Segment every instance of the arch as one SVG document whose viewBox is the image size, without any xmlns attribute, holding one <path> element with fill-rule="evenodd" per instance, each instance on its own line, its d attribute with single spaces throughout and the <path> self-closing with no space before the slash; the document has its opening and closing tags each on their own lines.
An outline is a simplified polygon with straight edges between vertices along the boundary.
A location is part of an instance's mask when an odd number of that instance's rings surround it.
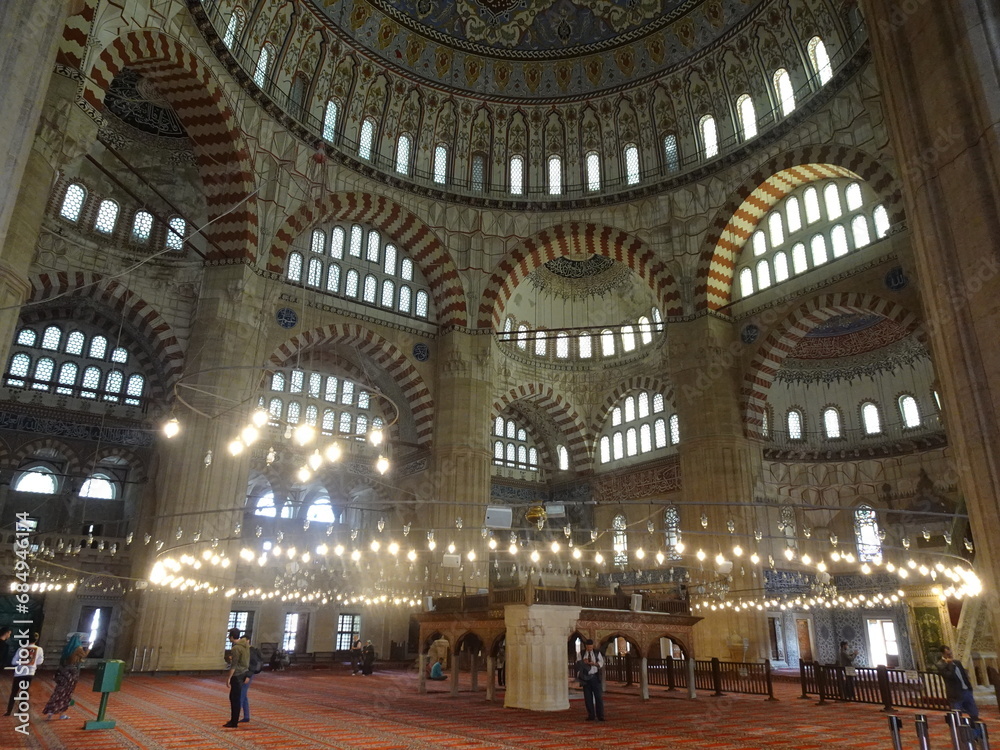
<svg viewBox="0 0 1000 750">
<path fill-rule="evenodd" d="M 11 468 L 17 470 L 27 461 L 33 458 L 39 451 L 50 450 L 57 452 L 65 462 L 64 474 L 66 478 L 82 476 L 83 470 L 81 462 L 78 455 L 68 444 L 54 438 L 40 438 L 23 443 L 11 456 Z M 38 459 L 43 461 L 51 459 L 42 458 Z"/>
<path fill-rule="evenodd" d="M 513 388 L 494 402 L 491 414 L 491 423 L 513 403 L 520 400 L 530 401 L 549 416 L 556 427 L 565 438 L 565 444 L 571 458 L 571 466 L 576 467 L 579 472 L 589 471 L 590 463 L 589 441 L 584 423 L 577 410 L 572 406 L 564 395 L 555 391 L 548 385 L 541 383 L 526 383 Z"/>
<path fill-rule="evenodd" d="M 833 317 L 848 313 L 874 313 L 895 322 L 910 333 L 917 331 L 920 321 L 915 314 L 898 304 L 872 295 L 857 293 L 839 293 L 819 296 L 806 301 L 776 326 L 758 348 L 744 376 L 742 394 L 745 425 L 749 435 L 762 437 L 762 419 L 769 390 L 783 362 L 810 330 Z M 925 339 L 927 332 L 920 332 L 921 341 Z"/>
<path fill-rule="evenodd" d="M 894 224 L 904 219 L 901 189 L 895 178 L 872 156 L 847 146 L 810 146 L 786 152 L 765 163 L 738 187 L 716 214 L 710 226 L 698 265 L 695 288 L 695 310 L 717 310 L 730 303 L 732 285 L 737 259 L 742 248 L 767 212 L 800 185 L 821 179 L 845 177 L 865 180 L 881 198 Z"/>
<path fill-rule="evenodd" d="M 134 68 L 153 81 L 158 92 L 170 103 L 192 140 L 197 164 L 201 175 L 209 222 L 204 234 L 209 241 L 207 261 L 235 260 L 256 262 L 258 242 L 258 222 L 254 172 L 248 148 L 221 86 L 207 64 L 180 42 L 154 30 L 131 31 L 115 39 L 97 55 L 95 64 L 84 77 L 81 106 L 98 114 L 104 109 L 104 96 L 116 75 L 125 67 Z"/>
<path fill-rule="evenodd" d="M 88 467 L 87 471 L 91 471 L 103 461 L 109 458 L 116 458 L 125 461 L 131 471 L 136 472 L 130 481 L 136 482 L 145 481 L 147 477 L 146 464 L 136 453 L 124 447 L 118 446 L 107 446 L 82 459 L 82 465 Z"/>
<path fill-rule="evenodd" d="M 484 290 L 478 313 L 477 328 L 500 328 L 505 304 L 519 283 L 540 266 L 553 259 L 574 254 L 588 256 L 596 254 L 611 258 L 627 265 L 650 285 L 666 317 L 683 315 L 683 311 L 679 287 L 667 266 L 646 243 L 624 231 L 607 226 L 589 223 L 569 222 L 546 229 L 517 245 L 496 266 Z"/>
<path fill-rule="evenodd" d="M 270 361 L 277 366 L 283 366 L 295 360 L 296 354 L 330 344 L 343 344 L 353 347 L 363 355 L 367 356 L 387 373 L 401 390 L 404 403 L 396 405 L 401 409 L 408 405 L 413 418 L 419 444 L 425 447 L 430 444 L 434 413 L 434 403 L 430 392 L 419 372 L 407 357 L 403 355 L 395 345 L 367 328 L 354 324 L 334 324 L 303 332 L 284 343 L 270 356 Z"/>
<path fill-rule="evenodd" d="M 282 274 L 291 243 L 300 235 L 318 222 L 327 220 L 362 222 L 369 224 L 388 236 L 415 261 L 430 286 L 435 302 L 439 323 L 443 326 L 468 326 L 468 317 L 464 291 L 457 267 L 443 244 L 427 224 L 414 214 L 388 198 L 361 192 L 328 194 L 311 203 L 302 205 L 288 217 L 276 233 L 266 267 L 269 272 Z"/>
<path fill-rule="evenodd" d="M 662 393 L 666 402 L 676 409 L 674 402 L 674 393 L 671 385 L 658 378 L 651 376 L 634 376 L 619 384 L 608 396 L 594 415 L 591 425 L 592 434 L 599 435 L 601 430 L 614 406 L 618 404 L 622 398 L 632 391 L 643 390 L 655 393 Z M 669 409 L 664 411 L 664 418 L 668 417 L 672 413 Z"/>
<path fill-rule="evenodd" d="M 170 326 L 150 304 L 115 280 L 85 271 L 44 273 L 31 279 L 31 291 L 28 297 L 27 304 L 40 302 L 57 297 L 78 297 L 101 302 L 122 318 L 147 342 L 155 359 L 152 363 L 147 361 L 145 352 L 135 352 L 141 365 L 161 374 L 164 380 L 163 387 L 168 390 L 181 375 L 184 364 L 184 353 Z"/>
<path fill-rule="evenodd" d="M 643 653 L 648 658 L 658 658 L 650 656 L 654 648 L 659 648 L 659 642 L 661 638 L 666 638 L 677 644 L 685 657 L 690 655 L 690 652 L 686 636 L 679 636 L 675 633 L 668 632 L 652 633 L 648 638 Z"/>
</svg>

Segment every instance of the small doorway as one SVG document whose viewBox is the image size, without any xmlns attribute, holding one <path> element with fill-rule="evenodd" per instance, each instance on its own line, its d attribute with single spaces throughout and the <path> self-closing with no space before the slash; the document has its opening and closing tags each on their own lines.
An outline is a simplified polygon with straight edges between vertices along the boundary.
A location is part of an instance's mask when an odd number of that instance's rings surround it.
<svg viewBox="0 0 1000 750">
<path fill-rule="evenodd" d="M 768 616 L 768 628 L 770 652 L 770 659 L 772 663 L 777 662 L 785 662 L 785 646 L 780 617 L 776 616 Z"/>
<path fill-rule="evenodd" d="M 894 622 L 890 619 L 870 618 L 867 622 L 867 627 L 869 643 L 869 651 L 873 666 L 883 665 L 892 668 L 899 668 L 899 652 Z"/>
<path fill-rule="evenodd" d="M 77 631 L 86 635 L 82 638 L 84 645 L 91 644 L 91 649 L 88 658 L 99 659 L 105 658 L 108 651 L 107 634 L 113 608 L 109 606 L 84 606 L 82 608 Z"/>
<path fill-rule="evenodd" d="M 814 661 L 811 631 L 811 621 L 806 618 L 796 618 L 796 632 L 799 651 L 800 662 L 810 662 Z"/>
</svg>

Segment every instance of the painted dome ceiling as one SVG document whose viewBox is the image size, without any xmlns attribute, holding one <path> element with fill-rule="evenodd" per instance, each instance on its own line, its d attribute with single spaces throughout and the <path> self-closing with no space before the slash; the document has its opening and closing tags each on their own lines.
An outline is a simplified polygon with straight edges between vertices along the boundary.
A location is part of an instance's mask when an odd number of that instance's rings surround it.
<svg viewBox="0 0 1000 750">
<path fill-rule="evenodd" d="M 637 82 L 678 65 L 713 44 L 769 3 L 752 0 L 308 0 L 320 18 L 342 39 L 391 67 L 442 86 L 480 94 L 518 98 L 576 96 Z"/>
</svg>

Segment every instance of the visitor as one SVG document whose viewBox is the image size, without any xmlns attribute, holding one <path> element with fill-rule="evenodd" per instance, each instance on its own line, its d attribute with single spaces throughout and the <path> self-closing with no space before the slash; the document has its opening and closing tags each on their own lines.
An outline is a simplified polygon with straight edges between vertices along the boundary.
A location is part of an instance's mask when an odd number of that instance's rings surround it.
<svg viewBox="0 0 1000 750">
<path fill-rule="evenodd" d="M 15 706 L 16 701 L 18 705 L 18 713 L 27 713 L 29 705 L 29 697 L 30 685 L 38 667 L 44 662 L 44 650 L 37 645 L 39 634 L 33 633 L 27 645 L 22 649 L 15 649 L 10 663 L 13 667 L 11 691 L 4 716 L 11 716 Z"/>
<path fill-rule="evenodd" d="M 843 678 L 842 688 L 841 692 L 843 700 L 853 700 L 855 695 L 855 677 L 853 673 L 854 662 L 857 656 L 857 651 L 850 651 L 848 641 L 840 641 L 840 649 L 837 659 L 837 666 L 844 671 L 840 673 Z"/>
<path fill-rule="evenodd" d="M 55 687 L 43 711 L 46 716 L 46 720 L 51 720 L 53 714 L 59 714 L 59 719 L 68 719 L 69 717 L 65 712 L 69 707 L 79 678 L 80 664 L 88 655 L 90 651 L 89 646 L 82 645 L 81 637 L 86 634 L 74 632 L 68 635 L 68 641 L 60 656 L 60 665 L 54 677 Z"/>
<path fill-rule="evenodd" d="M 948 701 L 953 710 L 967 713 L 974 724 L 979 721 L 978 709 L 973 694 L 971 681 L 966 670 L 960 661 L 954 659 L 952 651 L 949 646 L 941 645 L 941 657 L 934 666 L 945 682 Z M 979 732 L 977 727 L 977 737 Z"/>
<path fill-rule="evenodd" d="M 498 652 L 496 664 L 497 684 L 501 687 L 505 687 L 505 649 L 502 645 Z"/>
<path fill-rule="evenodd" d="M 372 674 L 374 662 L 376 656 L 374 647 L 371 641 L 367 640 L 362 650 L 362 674 L 368 676 Z"/>
<path fill-rule="evenodd" d="M 352 675 L 356 675 L 360 669 L 362 656 L 363 647 L 359 636 L 355 634 L 350 649 L 350 653 L 352 668 Z"/>
<path fill-rule="evenodd" d="M 436 681 L 443 681 L 447 679 L 447 677 L 443 672 L 443 658 L 439 658 L 431 667 L 429 679 Z"/>
<path fill-rule="evenodd" d="M 230 665 L 227 674 L 226 684 L 230 692 L 229 696 L 231 713 L 230 721 L 223 725 L 224 728 L 237 728 L 244 695 L 243 687 L 249 678 L 249 643 L 245 638 L 241 638 L 241 632 L 239 628 L 232 628 L 229 632 L 229 639 L 232 645 L 230 653 Z"/>
<path fill-rule="evenodd" d="M 578 679 L 583 689 L 587 714 L 587 721 L 605 721 L 603 695 L 602 676 L 601 671 L 604 666 L 604 657 L 599 651 L 595 651 L 593 640 L 587 638 L 584 642 L 585 649 L 581 658 L 582 664 L 578 673 Z"/>
</svg>

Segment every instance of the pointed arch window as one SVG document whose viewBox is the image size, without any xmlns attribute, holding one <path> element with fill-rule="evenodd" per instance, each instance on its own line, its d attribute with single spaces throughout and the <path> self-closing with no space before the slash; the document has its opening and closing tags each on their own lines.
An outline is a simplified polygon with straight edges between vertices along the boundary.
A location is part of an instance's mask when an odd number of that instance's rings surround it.
<svg viewBox="0 0 1000 750">
<path fill-rule="evenodd" d="M 59 371 L 58 382 L 59 386 L 55 391 L 60 394 L 69 395 L 73 395 L 73 387 L 76 383 L 76 380 L 79 369 L 76 363 L 70 362 L 64 362 L 61 366 Z"/>
<path fill-rule="evenodd" d="M 339 293 L 340 289 L 340 283 L 341 269 L 339 265 L 335 263 L 331 263 L 327 269 L 326 290 L 335 293 Z"/>
<path fill-rule="evenodd" d="M 311 286 L 318 287 L 321 285 L 323 277 L 323 266 L 321 261 L 317 258 L 312 258 L 309 262 L 308 267 L 307 284 Z"/>
<path fill-rule="evenodd" d="M 245 11 L 238 7 L 234 9 L 229 20 L 223 40 L 226 47 L 232 49 L 236 40 L 239 38 L 245 23 Z"/>
<path fill-rule="evenodd" d="M 795 196 L 790 196 L 785 203 L 785 214 L 787 226 L 789 234 L 793 234 L 799 231 L 802 227 L 799 199 Z"/>
<path fill-rule="evenodd" d="M 359 158 L 366 160 L 372 159 L 375 134 L 375 122 L 373 118 L 367 118 L 363 121 L 359 137 L 358 153 Z"/>
<path fill-rule="evenodd" d="M 396 158 L 396 172 L 402 174 L 409 175 L 412 143 L 412 139 L 409 134 L 405 133 L 399 136 L 397 141 Z"/>
<path fill-rule="evenodd" d="M 547 348 L 547 333 L 538 329 L 535 334 L 535 342 L 534 351 L 535 355 L 543 357 L 546 356 Z"/>
<path fill-rule="evenodd" d="M 847 187 L 845 191 L 845 198 L 848 211 L 855 211 L 861 208 L 863 204 L 863 194 L 860 184 L 856 182 L 852 182 Z"/>
<path fill-rule="evenodd" d="M 323 128 L 323 137 L 327 142 L 334 143 L 336 136 L 336 129 L 339 110 L 338 103 L 332 99 L 327 101 L 324 113 Z"/>
<path fill-rule="evenodd" d="M 624 147 L 623 154 L 626 180 L 626 184 L 631 185 L 639 184 L 641 174 L 640 167 L 639 151 L 635 144 L 628 144 Z"/>
<path fill-rule="evenodd" d="M 865 434 L 870 435 L 880 434 L 882 432 L 880 412 L 877 405 L 872 402 L 867 402 L 862 405 L 861 414 Z"/>
<path fill-rule="evenodd" d="M 855 509 L 854 520 L 855 535 L 859 562 L 881 562 L 882 556 L 882 547 L 881 536 L 875 511 L 870 505 L 864 504 Z"/>
<path fill-rule="evenodd" d="M 817 189 L 810 185 L 803 194 L 803 199 L 805 208 L 806 220 L 806 224 L 811 224 L 817 221 L 821 218 L 820 204 Z"/>
<path fill-rule="evenodd" d="M 628 557 L 627 522 L 625 515 L 620 513 L 615 516 L 612 523 L 613 537 L 614 563 L 617 565 L 628 565 Z"/>
<path fill-rule="evenodd" d="M 849 248 L 846 231 L 843 225 L 838 224 L 833 227 L 831 234 L 831 243 L 834 258 L 841 257 L 849 253 Z"/>
<path fill-rule="evenodd" d="M 679 153 L 677 136 L 671 133 L 664 136 L 664 152 L 666 163 L 666 168 L 669 173 L 673 173 L 679 171 L 680 167 Z"/>
<path fill-rule="evenodd" d="M 115 201 L 109 200 L 103 200 L 100 205 L 94 227 L 98 231 L 105 234 L 110 234 L 114 231 L 119 211 L 119 206 Z"/>
<path fill-rule="evenodd" d="M 757 124 L 755 111 L 753 101 L 749 94 L 743 94 L 737 101 L 737 108 L 741 130 L 741 135 L 744 140 L 749 140 L 753 138 L 757 135 Z"/>
<path fill-rule="evenodd" d="M 274 51 L 273 45 L 269 43 L 265 43 L 260 50 L 254 75 L 254 82 L 259 88 L 263 89 L 267 81 L 269 71 Z"/>
<path fill-rule="evenodd" d="M 55 366 L 54 360 L 48 357 L 41 357 L 36 362 L 33 376 L 35 381 L 31 387 L 40 390 L 49 390 L 50 384 L 53 378 Z"/>
<path fill-rule="evenodd" d="M 360 225 L 354 224 L 351 228 L 351 236 L 349 248 L 349 256 L 359 258 L 362 256 L 363 228 Z"/>
<path fill-rule="evenodd" d="M 325 233 L 321 230 L 317 229 L 312 232 L 312 239 L 310 247 L 313 253 L 323 254 L 325 250 Z"/>
<path fill-rule="evenodd" d="M 564 471 L 569 470 L 569 455 L 566 447 L 562 445 L 558 445 L 556 450 L 559 470 Z"/>
<path fill-rule="evenodd" d="M 704 155 L 707 160 L 716 157 L 719 151 L 718 134 L 715 118 L 711 115 L 706 114 L 700 119 L 699 128 L 701 135 Z"/>
<path fill-rule="evenodd" d="M 187 230 L 186 222 L 183 218 L 174 216 L 169 220 L 166 233 L 165 244 L 166 248 L 171 250 L 178 251 L 183 250 L 184 244 L 184 240 Z"/>
<path fill-rule="evenodd" d="M 772 248 L 780 246 L 784 241 L 784 230 L 782 220 L 782 216 L 780 212 L 772 212 L 768 219 L 768 232 L 770 244 Z"/>
<path fill-rule="evenodd" d="M 592 192 L 601 190 L 600 159 L 599 155 L 595 150 L 587 153 L 585 158 L 586 172 L 587 189 Z"/>
<path fill-rule="evenodd" d="M 751 296 L 754 292 L 754 278 L 753 271 L 749 268 L 743 268 L 740 272 L 740 287 L 741 297 L 746 297 Z"/>
<path fill-rule="evenodd" d="M 254 514 L 258 516 L 270 517 L 272 518 L 276 517 L 276 511 L 273 493 L 269 492 L 260 497 L 257 501 Z"/>
<path fill-rule="evenodd" d="M 377 281 L 374 275 L 368 274 L 364 280 L 363 301 L 370 304 L 375 304 L 376 298 Z"/>
<path fill-rule="evenodd" d="M 472 155 L 471 170 L 471 176 L 470 187 L 475 192 L 482 192 L 485 190 L 486 178 L 486 157 L 480 153 L 476 153 Z"/>
<path fill-rule="evenodd" d="M 918 404 L 914 397 L 904 393 L 898 400 L 899 409 L 903 422 L 905 428 L 915 428 L 921 426 L 921 416 Z"/>
<path fill-rule="evenodd" d="M 828 257 L 826 241 L 823 235 L 818 234 L 813 236 L 810 243 L 811 247 L 812 262 L 813 266 L 817 266 L 825 264 L 829 259 Z"/>
<path fill-rule="evenodd" d="M 50 351 L 58 351 L 61 341 L 62 335 L 62 331 L 58 326 L 52 325 L 45 328 L 42 338 L 41 348 Z M 105 355 L 102 349 L 101 358 Z"/>
<path fill-rule="evenodd" d="M 514 155 L 510 157 L 509 166 L 509 190 L 512 195 L 522 195 L 524 192 L 524 158 L 520 155 Z"/>
<path fill-rule="evenodd" d="M 614 356 L 615 352 L 615 338 L 613 332 L 609 329 L 605 329 L 601 334 L 602 355 L 606 357 Z"/>
<path fill-rule="evenodd" d="M 289 281 L 296 282 L 301 282 L 302 274 L 303 257 L 299 252 L 294 252 L 289 253 L 287 264 L 286 276 Z"/>
<path fill-rule="evenodd" d="M 399 311 L 405 313 L 410 313 L 412 304 L 412 292 L 410 287 L 401 284 L 399 292 Z"/>
<path fill-rule="evenodd" d="M 417 317 L 427 318 L 429 313 L 429 294 L 423 290 L 417 290 L 416 299 L 415 313 Z"/>
<path fill-rule="evenodd" d="M 808 262 L 806 248 L 804 243 L 796 243 L 792 249 L 792 259 L 793 269 L 795 274 L 801 274 L 808 270 Z"/>
<path fill-rule="evenodd" d="M 827 439 L 838 439 L 842 437 L 841 420 L 839 411 L 833 407 L 829 407 L 823 411 L 823 419 L 825 435 Z"/>
<path fill-rule="evenodd" d="M 680 440 L 679 417 L 677 414 L 672 414 L 669 420 L 669 427 L 670 441 L 671 445 L 679 445 Z"/>
<path fill-rule="evenodd" d="M 382 307 L 391 309 L 394 305 L 395 299 L 395 287 L 393 281 L 388 279 L 382 281 L 381 303 Z"/>
<path fill-rule="evenodd" d="M 871 241 L 870 231 L 867 219 L 863 214 L 854 217 L 851 224 L 853 237 L 855 248 L 861 248 L 867 246 Z"/>
<path fill-rule="evenodd" d="M 756 267 L 758 288 L 762 290 L 768 288 L 771 284 L 770 271 L 770 267 L 767 260 L 760 260 Z"/>
<path fill-rule="evenodd" d="M 796 409 L 790 409 L 787 413 L 786 419 L 788 438 L 791 440 L 801 440 L 803 436 L 802 427 L 802 415 L 800 411 Z"/>
<path fill-rule="evenodd" d="M 380 263 L 380 255 L 381 237 L 378 231 L 374 230 L 370 230 L 368 235 L 366 249 L 366 260 L 373 263 Z"/>
<path fill-rule="evenodd" d="M 346 276 L 345 289 L 345 296 L 352 298 L 357 298 L 359 290 L 360 276 L 357 270 L 353 269 L 349 269 Z"/>
<path fill-rule="evenodd" d="M 880 205 L 876 206 L 873 212 L 873 219 L 875 226 L 876 236 L 880 239 L 884 238 L 888 233 L 890 226 L 888 213 L 884 205 Z"/>
<path fill-rule="evenodd" d="M 447 180 L 448 154 L 448 150 L 446 144 L 438 144 L 435 148 L 433 166 L 433 182 L 436 184 L 445 184 Z"/>
<path fill-rule="evenodd" d="M 151 233 L 153 222 L 153 215 L 146 211 L 141 210 L 136 212 L 133 220 L 132 233 L 132 237 L 133 241 L 143 243 L 148 241 Z"/>
<path fill-rule="evenodd" d="M 667 447 L 668 443 L 667 435 L 666 420 L 662 418 L 659 418 L 654 421 L 654 438 L 655 448 L 659 449 Z"/>
<path fill-rule="evenodd" d="M 621 327 L 622 347 L 624 352 L 630 352 L 635 350 L 636 346 L 636 342 L 634 330 L 631 325 L 626 325 Z"/>
<path fill-rule="evenodd" d="M 558 332 L 556 338 L 556 359 L 567 359 L 569 356 L 569 335 L 565 332 Z"/>
<path fill-rule="evenodd" d="M 548 167 L 547 173 L 548 179 L 548 191 L 549 195 L 558 195 L 562 193 L 562 166 L 561 157 L 553 154 L 549 156 L 547 163 Z"/>
<path fill-rule="evenodd" d="M 824 201 L 826 205 L 827 218 L 831 221 L 838 219 L 843 214 L 839 186 L 835 183 L 828 183 L 824 189 Z"/>
<path fill-rule="evenodd" d="M 763 231 L 759 230 L 752 235 L 751 240 L 754 256 L 760 256 L 765 254 L 767 250 L 767 242 Z"/>
<path fill-rule="evenodd" d="M 644 345 L 651 343 L 653 339 L 653 331 L 652 326 L 648 318 L 644 316 L 640 316 L 638 323 L 638 331 L 639 329 L 641 343 Z"/>
<path fill-rule="evenodd" d="M 591 335 L 588 333 L 584 333 L 579 335 L 577 342 L 579 358 L 584 359 L 590 359 L 593 355 L 593 345 Z"/>
<path fill-rule="evenodd" d="M 74 183 L 68 186 L 60 211 L 60 216 L 70 221 L 76 222 L 79 218 L 87 194 L 82 185 Z"/>
<path fill-rule="evenodd" d="M 809 56 L 814 72 L 818 78 L 821 86 L 826 84 L 832 76 L 832 69 L 830 60 L 824 42 L 819 36 L 814 36 L 808 43 L 807 47 Z"/>
<path fill-rule="evenodd" d="M 774 87 L 779 103 L 782 115 L 786 117 L 795 109 L 795 97 L 791 79 L 786 69 L 780 68 L 774 73 Z"/>
<path fill-rule="evenodd" d="M 789 272 L 788 260 L 784 251 L 780 251 L 773 257 L 774 275 L 774 279 L 775 283 L 779 283 L 788 279 L 790 275 Z"/>
<path fill-rule="evenodd" d="M 600 458 L 602 465 L 611 461 L 611 442 L 609 436 L 602 436 L 600 443 Z"/>
</svg>

